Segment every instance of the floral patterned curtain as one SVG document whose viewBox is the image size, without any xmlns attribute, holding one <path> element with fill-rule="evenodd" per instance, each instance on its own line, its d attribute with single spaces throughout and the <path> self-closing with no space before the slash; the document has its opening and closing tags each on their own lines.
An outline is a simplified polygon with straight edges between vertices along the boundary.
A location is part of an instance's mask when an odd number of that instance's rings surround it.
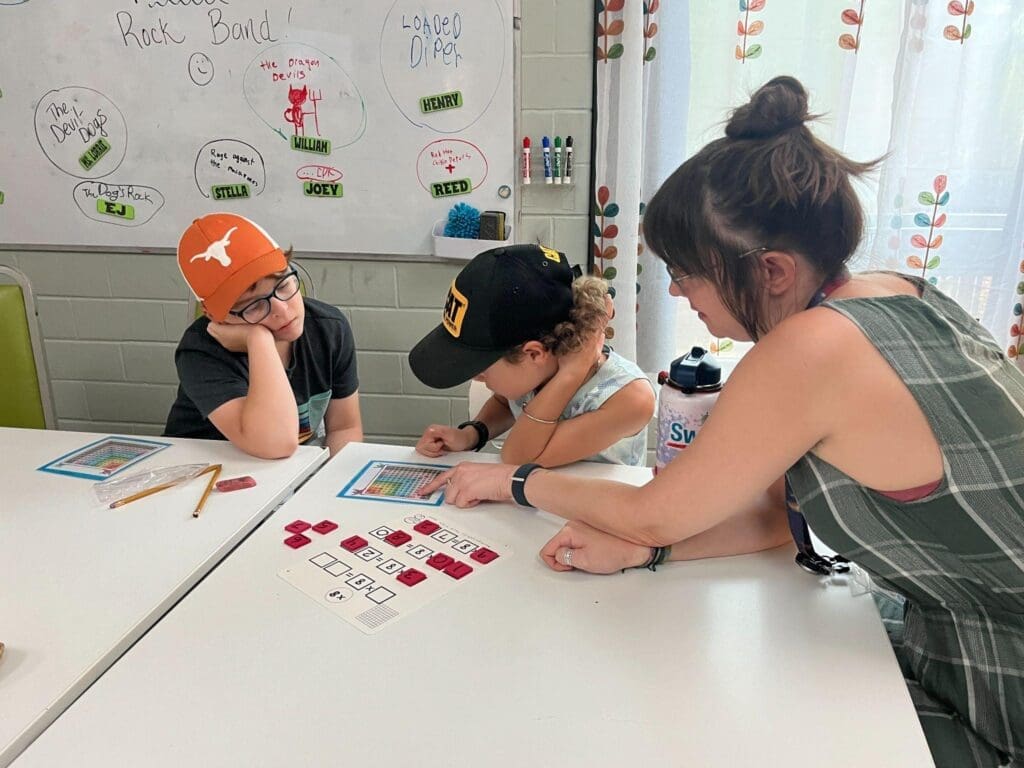
<svg viewBox="0 0 1024 768">
<path fill-rule="evenodd" d="M 822 138 L 858 160 L 887 156 L 876 181 L 859 189 L 868 217 L 868 230 L 854 267 L 896 269 L 932 280 L 986 324 L 1011 356 L 1024 356 L 1024 153 L 1024 60 L 1018 52 L 1024 28 L 1024 3 L 1007 0 L 903 0 L 744 0 L 694 3 L 675 0 L 598 0 L 597 5 L 596 180 L 594 230 L 595 271 L 606 275 L 618 290 L 613 342 L 621 353 L 634 353 L 646 371 L 665 367 L 671 356 L 695 343 L 713 347 L 726 357 L 743 351 L 729 339 L 712 339 L 681 302 L 666 300 L 667 280 L 637 234 L 643 203 L 681 160 L 721 134 L 729 112 L 761 84 L 780 73 L 797 76 L 811 92 L 811 110 L 824 116 L 812 128 Z"/>
<path fill-rule="evenodd" d="M 646 251 L 639 234 L 643 202 L 685 157 L 686 120 L 690 82 L 688 44 L 689 3 L 676 0 L 597 0 L 595 176 L 593 231 L 594 273 L 603 276 L 616 290 L 616 317 L 608 331 L 610 342 L 619 353 L 638 361 L 643 370 L 654 371 L 667 367 L 675 351 L 674 328 L 669 320 L 675 312 L 667 292 L 667 274 Z"/>
</svg>

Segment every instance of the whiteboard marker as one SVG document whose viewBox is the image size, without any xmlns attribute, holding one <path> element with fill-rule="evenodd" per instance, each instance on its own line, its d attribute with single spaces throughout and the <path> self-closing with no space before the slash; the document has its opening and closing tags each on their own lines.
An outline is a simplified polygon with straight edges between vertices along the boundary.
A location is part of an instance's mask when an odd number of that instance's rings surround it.
<svg viewBox="0 0 1024 768">
<path fill-rule="evenodd" d="M 531 184 L 531 165 L 530 167 L 531 144 L 529 136 L 523 138 L 521 161 L 521 171 L 522 183 L 525 185 Z"/>
<path fill-rule="evenodd" d="M 557 185 L 562 184 L 562 141 L 560 136 L 556 136 L 554 140 L 553 167 L 553 183 Z"/>
<path fill-rule="evenodd" d="M 545 184 L 553 184 L 550 141 L 548 137 L 544 136 L 542 140 L 542 152 Z"/>
<path fill-rule="evenodd" d="M 573 160 L 573 140 L 571 135 L 566 137 L 565 148 L 565 158 L 563 176 L 563 183 L 568 184 L 572 184 Z"/>
</svg>

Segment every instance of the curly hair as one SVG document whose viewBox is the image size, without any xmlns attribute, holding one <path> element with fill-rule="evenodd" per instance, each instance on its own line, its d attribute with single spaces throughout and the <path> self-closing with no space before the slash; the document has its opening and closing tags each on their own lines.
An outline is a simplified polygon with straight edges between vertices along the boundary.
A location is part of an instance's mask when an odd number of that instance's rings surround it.
<svg viewBox="0 0 1024 768">
<path fill-rule="evenodd" d="M 608 320 L 605 298 L 609 291 L 607 282 L 600 278 L 588 276 L 577 278 L 572 285 L 574 303 L 568 319 L 559 323 L 549 331 L 537 339 L 546 349 L 556 356 L 562 356 L 580 350 Z M 513 364 L 520 362 L 523 355 L 521 344 L 507 351 L 503 358 Z"/>
</svg>

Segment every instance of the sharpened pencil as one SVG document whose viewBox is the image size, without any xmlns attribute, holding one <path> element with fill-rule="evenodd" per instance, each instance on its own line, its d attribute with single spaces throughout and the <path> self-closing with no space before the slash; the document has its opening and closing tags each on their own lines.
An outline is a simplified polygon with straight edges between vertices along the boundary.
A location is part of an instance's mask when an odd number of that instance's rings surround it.
<svg viewBox="0 0 1024 768">
<path fill-rule="evenodd" d="M 112 509 L 120 507 L 134 501 L 145 497 L 174 486 L 175 482 L 161 484 L 147 489 L 110 503 L 108 508 Z"/>
<path fill-rule="evenodd" d="M 222 464 L 213 464 L 198 474 L 212 473 L 207 486 L 201 498 L 192 515 L 194 518 L 198 518 L 222 470 Z"/>
</svg>

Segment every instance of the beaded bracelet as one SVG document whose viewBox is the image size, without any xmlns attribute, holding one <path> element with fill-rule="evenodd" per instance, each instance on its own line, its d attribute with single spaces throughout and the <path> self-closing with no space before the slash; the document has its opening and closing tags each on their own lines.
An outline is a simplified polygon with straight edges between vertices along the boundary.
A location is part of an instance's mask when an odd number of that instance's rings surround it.
<svg viewBox="0 0 1024 768">
<path fill-rule="evenodd" d="M 655 573 L 657 567 L 667 561 L 671 553 L 672 545 L 665 546 L 651 547 L 651 554 L 647 561 L 639 566 L 635 566 L 635 568 L 645 568 Z"/>
</svg>

